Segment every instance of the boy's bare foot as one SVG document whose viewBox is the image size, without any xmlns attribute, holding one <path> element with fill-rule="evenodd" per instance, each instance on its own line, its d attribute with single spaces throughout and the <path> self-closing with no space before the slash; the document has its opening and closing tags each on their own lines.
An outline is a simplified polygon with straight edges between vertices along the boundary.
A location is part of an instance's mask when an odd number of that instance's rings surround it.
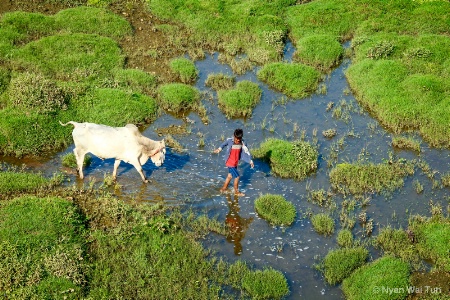
<svg viewBox="0 0 450 300">
<path fill-rule="evenodd" d="M 241 192 L 237 192 L 236 194 L 235 192 L 235 196 L 241 196 L 239 197 L 245 196 L 245 194 Z"/>
<path fill-rule="evenodd" d="M 227 191 L 229 190 L 221 188 L 220 191 L 220 192 L 225 194 L 229 192 Z"/>
</svg>

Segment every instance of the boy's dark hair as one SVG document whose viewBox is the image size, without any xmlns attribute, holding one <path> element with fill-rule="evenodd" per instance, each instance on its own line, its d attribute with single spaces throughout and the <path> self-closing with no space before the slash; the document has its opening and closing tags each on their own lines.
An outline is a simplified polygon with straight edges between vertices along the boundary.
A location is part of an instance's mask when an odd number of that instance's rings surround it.
<svg viewBox="0 0 450 300">
<path fill-rule="evenodd" d="M 236 129 L 234 132 L 234 137 L 235 137 L 240 140 L 242 140 L 243 136 L 243 130 L 239 128 L 240 129 Z"/>
</svg>

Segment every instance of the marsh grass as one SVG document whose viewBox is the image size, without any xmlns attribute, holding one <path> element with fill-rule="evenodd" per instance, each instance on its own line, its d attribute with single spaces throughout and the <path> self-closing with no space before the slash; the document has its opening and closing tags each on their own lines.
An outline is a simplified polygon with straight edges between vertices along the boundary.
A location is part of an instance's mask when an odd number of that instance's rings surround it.
<svg viewBox="0 0 450 300">
<path fill-rule="evenodd" d="M 265 219 L 270 223 L 276 225 L 282 225 L 287 226 L 291 225 L 294 221 L 296 216 L 296 211 L 295 207 L 291 202 L 287 201 L 284 197 L 280 195 L 266 194 L 267 195 L 262 195 L 255 200 L 255 209 L 259 215 Z"/>
<path fill-rule="evenodd" d="M 182 83 L 190 83 L 195 82 L 198 76 L 198 72 L 199 72 L 195 66 L 194 62 L 193 62 L 189 59 L 182 57 L 178 58 L 176 58 L 171 60 L 169 64 L 170 67 L 173 73 L 175 73 L 177 77 L 181 80 Z"/>
<path fill-rule="evenodd" d="M 77 120 L 81 120 L 94 123 L 103 124 L 110 126 L 124 126 L 129 123 L 137 124 L 149 122 L 155 120 L 159 112 L 156 100 L 144 94 L 134 93 L 119 89 L 103 88 L 98 88 L 85 94 L 83 97 L 73 100 L 71 109 L 75 111 Z"/>
<path fill-rule="evenodd" d="M 361 267 L 352 273 L 350 276 L 343 280 L 342 289 L 347 299 L 386 299 L 386 295 L 382 293 L 373 293 L 381 287 L 391 288 L 402 287 L 407 287 L 409 283 L 409 279 L 410 271 L 408 263 L 404 262 L 399 259 L 389 256 L 385 256 Z M 388 299 L 405 299 L 408 294 L 407 289 L 401 289 Z"/>
<path fill-rule="evenodd" d="M 441 181 L 443 186 L 446 187 L 450 187 L 450 173 L 446 173 L 441 176 Z"/>
<path fill-rule="evenodd" d="M 343 55 L 343 49 L 336 37 L 329 35 L 310 35 L 297 40 L 297 49 L 294 55 L 294 60 L 311 66 L 318 70 L 325 72 L 330 70 L 334 67 L 338 65 Z"/>
<path fill-rule="evenodd" d="M 450 242 L 448 238 L 450 234 L 450 221 L 448 217 L 444 217 L 442 213 L 442 208 L 430 218 L 410 218 L 409 223 L 409 227 L 414 234 L 415 239 L 417 242 L 416 246 L 420 256 L 424 259 L 430 259 L 435 265 L 437 269 L 449 272 L 450 270 L 450 257 L 448 254 L 448 249 L 450 249 Z"/>
<path fill-rule="evenodd" d="M 421 267 L 419 253 L 415 245 L 413 244 L 414 240 L 412 242 L 413 237 L 409 237 L 407 231 L 399 229 L 394 229 L 389 226 L 380 230 L 379 234 L 375 237 L 374 242 L 375 247 L 379 248 L 383 250 L 384 255 L 389 255 L 397 257 L 410 264 L 417 269 Z"/>
<path fill-rule="evenodd" d="M 61 160 L 63 166 L 71 168 L 77 168 L 77 164 L 76 160 L 75 155 L 74 153 L 67 153 L 66 155 L 62 156 Z M 87 154 L 84 159 L 83 163 L 83 167 L 86 167 L 90 165 L 92 161 L 92 157 L 88 154 Z"/>
<path fill-rule="evenodd" d="M 328 192 L 323 189 L 319 189 L 317 190 L 309 190 L 308 193 L 308 201 L 309 201 L 322 207 L 329 207 L 333 205 L 332 194 Z"/>
<path fill-rule="evenodd" d="M 414 173 L 414 167 L 412 163 L 400 161 L 396 161 L 391 163 L 376 164 L 370 163 L 365 164 L 361 163 L 350 164 L 348 163 L 341 163 L 331 170 L 330 175 L 330 182 L 335 190 L 345 195 L 348 194 L 361 195 L 367 193 L 380 193 L 384 191 L 391 192 L 403 186 L 404 182 L 403 178 Z"/>
<path fill-rule="evenodd" d="M 62 293 L 69 291 L 66 296 L 70 299 L 80 299 L 85 285 L 88 266 L 86 252 L 85 233 L 83 219 L 69 201 L 54 197 L 39 198 L 32 196 L 26 196 L 2 203 L 0 207 L 0 217 L 2 221 L 0 225 L 0 235 L 2 242 L 0 260 L 0 285 L 8 297 L 17 298 L 27 298 L 32 297 L 45 298 L 50 296 L 57 297 Z"/>
<path fill-rule="evenodd" d="M 420 142 L 418 140 L 411 138 L 398 136 L 400 137 L 393 137 L 392 140 L 392 146 L 397 148 L 399 149 L 403 149 L 412 150 L 417 152 L 421 152 Z"/>
<path fill-rule="evenodd" d="M 315 231 L 320 234 L 326 235 L 330 235 L 333 234 L 334 230 L 334 221 L 332 217 L 331 218 L 328 214 L 322 213 L 318 213 L 320 214 L 316 214 L 311 217 L 311 222 Z"/>
<path fill-rule="evenodd" d="M 263 66 L 257 73 L 258 79 L 268 84 L 272 88 L 281 92 L 289 97 L 296 98 L 303 98 L 314 92 L 317 88 L 320 77 L 320 73 L 313 68 L 302 64 L 278 63 L 271 63 Z"/>
<path fill-rule="evenodd" d="M 337 237 L 336 239 L 339 246 L 343 248 L 349 248 L 353 246 L 354 244 L 353 234 L 352 234 L 351 230 L 347 229 L 341 229 L 338 233 Z"/>
<path fill-rule="evenodd" d="M 269 138 L 261 144 L 259 148 L 253 150 L 252 154 L 257 158 L 261 158 L 269 162 L 273 173 L 284 178 L 293 178 L 298 180 L 302 180 L 317 170 L 318 164 L 318 149 L 306 141 L 298 141 L 290 142 L 273 138 Z"/>
<path fill-rule="evenodd" d="M 319 268 L 323 273 L 327 282 L 331 285 L 334 285 L 339 283 L 346 278 L 356 269 L 362 266 L 365 262 L 368 257 L 369 251 L 363 247 L 357 247 L 353 248 L 345 248 L 332 250 L 326 255 L 321 264 Z"/>
<path fill-rule="evenodd" d="M 283 274 L 279 271 L 271 268 L 267 268 L 267 269 L 255 271 L 256 272 L 247 273 L 245 277 L 242 280 L 242 285 L 246 292 L 254 299 L 281 299 L 285 296 L 289 294 L 289 288 Z"/>
<path fill-rule="evenodd" d="M 177 83 L 172 83 L 170 84 L 166 84 L 159 86 L 158 91 L 158 102 L 160 106 L 164 109 L 175 113 L 179 113 L 188 110 L 193 109 L 198 106 L 200 99 L 200 95 L 199 91 L 195 88 L 191 86 L 185 84 Z"/>
<path fill-rule="evenodd" d="M 7 195 L 11 195 L 15 193 L 19 194 L 26 192 L 33 192 L 40 188 L 52 185 L 51 184 L 51 181 L 40 174 L 36 174 L 22 171 L 11 170 L 5 169 L 0 172 L 0 194 L 4 196 Z"/>
<path fill-rule="evenodd" d="M 251 116 L 253 108 L 259 103 L 261 98 L 262 92 L 258 84 L 252 82 L 247 80 L 243 80 L 236 84 L 235 88 L 226 90 L 218 90 L 218 100 L 219 106 L 224 113 L 229 117 L 244 117 Z"/>
<path fill-rule="evenodd" d="M 227 90 L 232 89 L 235 84 L 236 80 L 237 79 L 233 76 L 226 75 L 222 73 L 218 73 L 216 74 L 209 74 L 205 82 L 205 85 L 208 86 L 217 91 L 220 90 Z"/>
</svg>

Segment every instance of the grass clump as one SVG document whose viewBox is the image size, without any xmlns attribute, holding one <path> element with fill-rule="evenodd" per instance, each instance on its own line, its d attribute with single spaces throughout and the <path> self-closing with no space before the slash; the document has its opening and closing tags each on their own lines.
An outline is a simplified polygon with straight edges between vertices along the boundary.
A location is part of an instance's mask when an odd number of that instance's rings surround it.
<svg viewBox="0 0 450 300">
<path fill-rule="evenodd" d="M 0 241 L 0 285 L 5 296 L 9 298 L 57 298 L 64 293 L 68 299 L 81 299 L 86 280 L 87 262 L 83 219 L 78 213 L 76 207 L 66 200 L 54 197 L 36 198 L 38 197 L 27 196 L 4 202 L 0 206 Z"/>
<path fill-rule="evenodd" d="M 160 106 L 164 109 L 175 113 L 179 113 L 186 110 L 192 109 L 198 106 L 200 98 L 200 95 L 197 89 L 188 85 L 179 83 L 172 83 L 168 84 L 164 84 L 158 88 L 158 102 Z"/>
<path fill-rule="evenodd" d="M 263 66 L 257 73 L 258 79 L 267 83 L 270 87 L 279 91 L 292 98 L 303 98 L 314 92 L 317 88 L 320 77 L 320 73 L 313 68 L 302 64 L 278 63 L 271 63 Z"/>
<path fill-rule="evenodd" d="M 387 227 L 380 230 L 379 234 L 375 237 L 374 244 L 377 248 L 381 248 L 386 255 L 390 255 L 401 259 L 404 261 L 418 266 L 419 258 L 417 250 L 413 244 L 410 238 L 405 230 L 395 229 Z"/>
<path fill-rule="evenodd" d="M 270 223 L 276 225 L 283 225 L 288 226 L 292 224 L 295 219 L 296 214 L 296 210 L 293 204 L 287 201 L 284 197 L 280 195 L 267 194 L 259 197 L 255 200 L 255 208 L 258 214 L 264 218 Z"/>
<path fill-rule="evenodd" d="M 269 162 L 273 172 L 277 175 L 284 178 L 293 178 L 299 180 L 303 180 L 310 174 L 316 171 L 318 166 L 318 151 L 314 146 L 307 142 L 301 141 L 290 142 L 278 139 L 270 138 L 261 144 L 259 148 L 254 150 L 252 153 L 256 158 L 261 158 Z"/>
<path fill-rule="evenodd" d="M 63 10 L 54 15 L 54 19 L 57 27 L 73 33 L 79 33 L 96 34 L 113 38 L 118 39 L 131 34 L 132 30 L 131 26 L 126 19 L 105 9 L 92 7 L 80 6 Z"/>
<path fill-rule="evenodd" d="M 157 77 L 146 72 L 138 69 L 116 69 L 113 75 L 114 79 L 113 86 L 118 87 L 124 89 L 129 89 L 133 91 L 146 94 L 153 94 L 154 91 L 157 85 Z"/>
<path fill-rule="evenodd" d="M 344 51 L 341 45 L 334 36 L 328 35 L 312 35 L 299 39 L 297 42 L 297 49 L 294 55 L 294 59 L 299 62 L 309 65 L 320 71 L 328 71 L 339 64 Z"/>
<path fill-rule="evenodd" d="M 231 76 L 220 73 L 216 74 L 209 74 L 205 82 L 205 85 L 210 87 L 217 91 L 220 90 L 227 90 L 231 89 L 234 85 L 236 80 L 234 76 Z"/>
<path fill-rule="evenodd" d="M 85 94 L 85 95 L 74 100 L 71 109 L 76 113 L 76 119 L 94 123 L 103 124 L 110 126 L 123 126 L 129 123 L 137 124 L 152 121 L 156 118 L 159 112 L 156 100 L 144 94 L 134 93 L 119 89 L 103 88 L 98 88 Z"/>
<path fill-rule="evenodd" d="M 450 173 L 446 173 L 441 176 L 442 185 L 445 187 L 450 187 Z"/>
<path fill-rule="evenodd" d="M 218 100 L 219 106 L 225 114 L 229 117 L 243 117 L 250 116 L 253 109 L 260 100 L 261 98 L 262 92 L 258 85 L 258 84 L 245 80 L 237 83 L 235 89 L 225 90 L 218 90 Z"/>
<path fill-rule="evenodd" d="M 405 163 L 398 161 L 391 163 L 375 164 L 371 163 L 367 164 L 356 163 L 356 164 L 341 163 L 331 170 L 330 175 L 330 181 L 334 189 L 343 194 L 349 194 L 360 195 L 366 193 L 380 193 L 384 191 L 392 191 L 403 186 L 404 182 L 403 177 L 414 174 L 414 167 L 409 163 Z"/>
<path fill-rule="evenodd" d="M 20 73 L 13 77 L 9 85 L 8 94 L 8 105 L 23 111 L 28 111 L 32 110 L 41 113 L 53 113 L 67 109 L 68 103 L 68 97 L 62 88 L 58 86 L 54 81 L 44 77 L 42 74 L 25 72 L 26 73 Z"/>
<path fill-rule="evenodd" d="M 450 221 L 448 217 L 446 218 L 439 214 L 427 219 L 416 219 L 410 220 L 410 227 L 415 236 L 417 242 L 416 246 L 422 258 L 432 260 L 435 264 L 436 268 L 448 272 L 450 271 L 450 257 L 449 253 L 450 245 L 450 241 L 448 238 L 450 235 Z"/>
<path fill-rule="evenodd" d="M 334 220 L 328 214 L 321 213 L 317 214 L 316 214 L 311 217 L 311 221 L 314 229 L 317 233 L 327 235 L 331 235 L 334 231 Z"/>
<path fill-rule="evenodd" d="M 348 248 L 352 247 L 354 243 L 352 231 L 348 229 L 343 229 L 339 231 L 337 237 L 337 242 L 339 246 L 344 248 Z"/>
<path fill-rule="evenodd" d="M 361 267 L 352 273 L 350 276 L 343 280 L 342 289 L 347 299 L 372 299 L 376 300 L 386 299 L 388 291 L 380 290 L 384 287 L 386 289 L 396 289 L 397 293 L 388 294 L 390 299 L 404 299 L 408 296 L 408 291 L 405 287 L 409 286 L 409 276 L 410 272 L 408 263 L 403 262 L 399 259 L 389 256 L 385 256 Z"/>
<path fill-rule="evenodd" d="M 332 250 L 326 255 L 323 261 L 319 267 L 323 273 L 327 282 L 332 285 L 338 284 L 339 283 L 350 275 L 354 270 L 358 268 L 364 264 L 369 254 L 368 250 L 363 247 L 357 247 L 353 248 L 347 248 Z"/>
<path fill-rule="evenodd" d="M 254 299 L 281 299 L 289 293 L 289 288 L 285 278 L 283 274 L 279 271 L 275 270 L 271 268 L 267 268 L 267 269 L 255 271 L 256 272 L 247 273 L 245 277 L 242 280 L 242 285 L 245 291 Z"/>
<path fill-rule="evenodd" d="M 194 63 L 190 60 L 186 58 L 180 57 L 182 58 L 176 58 L 171 60 L 170 63 L 170 67 L 173 73 L 175 73 L 180 79 L 183 83 L 187 83 L 194 82 L 198 76 L 198 71 Z"/>
<path fill-rule="evenodd" d="M 397 148 L 399 149 L 403 149 L 412 150 L 418 152 L 422 151 L 421 150 L 420 143 L 418 140 L 412 138 L 404 137 L 393 137 L 392 140 L 392 146 Z"/>
<path fill-rule="evenodd" d="M 76 160 L 75 155 L 74 153 L 68 153 L 62 157 L 62 165 L 66 167 L 73 168 L 77 168 L 77 164 Z M 90 165 L 92 161 L 92 157 L 88 154 L 89 155 L 85 155 L 83 163 L 83 167 L 86 167 Z"/>
<path fill-rule="evenodd" d="M 32 71 L 38 71 L 49 77 L 67 81 L 90 82 L 111 75 L 111 71 L 117 67 L 122 67 L 124 63 L 124 58 L 119 47 L 116 42 L 109 38 L 91 34 L 75 33 L 77 34 L 64 34 L 46 37 L 36 41 L 31 42 L 27 44 L 13 53 L 11 63 L 19 68 L 23 68 Z"/>
<path fill-rule="evenodd" d="M 2 170 L 0 173 L 0 195 L 10 195 L 16 193 L 30 192 L 38 190 L 40 188 L 50 185 L 50 180 L 44 177 L 40 174 L 36 174 L 27 172 L 19 172 L 12 170 Z"/>
</svg>

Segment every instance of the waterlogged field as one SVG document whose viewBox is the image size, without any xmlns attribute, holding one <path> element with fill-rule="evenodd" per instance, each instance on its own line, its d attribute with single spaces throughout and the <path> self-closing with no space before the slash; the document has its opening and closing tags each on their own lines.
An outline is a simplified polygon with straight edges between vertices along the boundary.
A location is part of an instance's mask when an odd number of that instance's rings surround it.
<svg viewBox="0 0 450 300">
<path fill-rule="evenodd" d="M 437 14 L 432 26 L 423 19 L 424 11 L 448 10 L 449 6 L 439 1 L 422 4 L 405 1 L 388 8 L 403 20 L 413 5 L 417 17 L 399 29 L 379 14 L 379 4 L 358 6 L 360 20 L 348 8 L 352 1 L 313 1 L 308 4 L 290 5 L 286 12 L 275 5 L 264 8 L 257 3 L 249 10 L 249 26 L 267 22 L 269 14 L 285 12 L 289 24 L 310 24 L 290 28 L 290 35 L 296 45 L 278 38 L 286 30 L 275 15 L 265 33 L 250 30 L 250 39 L 257 39 L 252 48 L 232 33 L 239 21 L 218 36 L 210 35 L 203 45 L 196 34 L 189 35 L 196 47 L 185 51 L 183 39 L 176 40 L 173 25 L 152 25 L 156 32 L 165 32 L 169 46 L 179 45 L 178 54 L 166 63 L 169 73 L 160 73 L 149 64 L 142 64 L 141 72 L 123 66 L 170 56 L 164 47 L 118 51 L 106 61 L 115 68 L 98 66 L 91 72 L 87 65 L 73 73 L 66 71 L 57 76 L 60 80 L 69 75 L 71 84 L 61 84 L 49 89 L 71 94 L 72 98 L 46 103 L 42 125 L 55 119 L 98 122 L 118 126 L 126 122 L 141 123 L 144 135 L 155 140 L 164 136 L 169 147 L 164 164 L 158 168 L 149 162 L 142 167 L 152 183 L 143 184 L 133 166 L 123 163 L 119 168 L 117 183 L 110 180 L 114 162 L 93 157 L 85 168 L 85 181 L 78 180 L 74 167 L 62 163 L 73 150 L 69 130 L 60 134 L 55 144 L 64 150 L 31 158 L 25 155 L 26 147 L 10 148 L 8 154 L 16 153 L 23 158 L 1 157 L 9 165 L 26 165 L 38 177 L 5 173 L 6 178 L 16 178 L 17 186 L 4 186 L 2 193 L 10 198 L 11 192 L 32 193 L 39 189 L 23 182 L 52 178 L 43 188 L 53 187 L 59 182 L 70 189 L 110 191 L 118 200 L 109 211 L 116 217 L 134 213 L 125 211 L 117 202 L 139 203 L 149 207 L 160 204 L 206 215 L 214 219 L 200 240 L 203 246 L 232 265 L 228 274 L 220 266 L 204 265 L 197 284 L 188 287 L 185 294 L 218 295 L 200 281 L 214 269 L 221 278 L 213 278 L 214 286 L 226 285 L 245 292 L 239 296 L 269 298 L 263 291 L 271 292 L 273 298 L 298 299 L 404 299 L 408 297 L 449 299 L 450 269 L 449 177 L 448 123 L 444 111 L 448 111 L 448 60 L 442 60 L 448 50 L 448 17 Z M 186 242 L 177 232 L 175 240 L 149 241 L 150 246 L 141 245 L 125 232 L 129 225 L 140 236 L 175 230 L 172 221 L 157 218 L 150 222 L 150 230 L 140 223 L 160 214 L 139 211 L 136 225 L 116 224 L 116 219 L 96 214 L 103 205 L 81 205 L 89 208 L 84 213 L 94 219 L 89 226 L 96 229 L 115 227 L 118 233 L 95 231 L 93 252 L 97 260 L 93 273 L 85 272 L 81 263 L 71 279 L 88 274 L 94 278 L 89 292 L 83 291 L 77 282 L 63 283 L 80 295 L 115 296 L 103 284 L 100 266 L 115 263 L 108 256 L 119 261 L 127 259 L 127 265 L 151 263 L 138 253 L 156 253 L 172 243 L 177 247 Z M 225 139 L 231 136 L 235 128 L 243 128 L 245 140 L 254 154 L 255 169 L 246 164 L 240 164 L 242 197 L 218 193 L 227 174 L 222 155 L 212 153 Z M 168 19 L 204 33 L 189 13 L 196 13 L 208 22 L 202 6 L 183 11 L 165 7 L 165 2 L 149 1 L 150 9 L 162 20 Z M 279 222 L 271 219 L 277 214 L 259 215 L 256 200 L 273 195 L 289 212 L 289 221 Z M 312 16 L 324 11 L 341 15 L 340 26 L 333 26 L 326 18 L 319 27 L 305 17 L 305 11 Z M 50 283 L 60 271 L 48 263 L 61 258 L 55 254 L 44 258 L 42 267 L 53 275 L 44 279 Z M 234 15 L 228 4 L 219 1 L 217 18 Z M 120 252 L 120 238 L 139 245 L 134 252 Z M 17 52 L 29 63 L 29 51 L 45 46 L 42 41 Z M 88 40 L 117 51 L 115 44 L 92 35 Z M 23 107 L 24 102 L 5 102 L 3 109 L 13 121 L 20 118 L 5 110 L 10 106 Z M 284 298 L 283 279 L 266 267 L 282 272 L 291 291 Z M 130 271 L 133 276 L 153 285 L 152 275 Z M 408 38 L 415 31 L 426 33 L 420 45 Z M 275 290 L 257 284 L 259 277 L 281 289 Z M 324 54 L 314 52 L 323 42 L 330 46 Z M 250 273 L 240 265 L 242 261 L 259 271 Z M 109 283 L 120 287 L 121 278 L 114 278 Z M 39 145 L 39 129 L 32 145 Z M 392 32 L 394 27 L 402 32 L 401 38 Z M 33 111 L 34 101 L 23 109 Z M 204 258 L 200 251 L 195 253 L 200 262 Z M 75 37 L 74 46 L 84 47 Z M 21 82 L 13 75 L 16 88 Z M 428 75 L 420 75 L 418 70 L 426 70 Z M 232 277 L 235 270 L 242 278 Z M 240 50 L 248 54 L 234 56 Z M 57 72 L 46 67 L 43 72 Z M 211 51 L 198 51 L 203 46 Z M 167 255 L 167 263 L 174 263 Z M 54 177 L 60 171 L 64 176 Z M 130 104 L 117 111 L 125 103 Z"/>
</svg>

